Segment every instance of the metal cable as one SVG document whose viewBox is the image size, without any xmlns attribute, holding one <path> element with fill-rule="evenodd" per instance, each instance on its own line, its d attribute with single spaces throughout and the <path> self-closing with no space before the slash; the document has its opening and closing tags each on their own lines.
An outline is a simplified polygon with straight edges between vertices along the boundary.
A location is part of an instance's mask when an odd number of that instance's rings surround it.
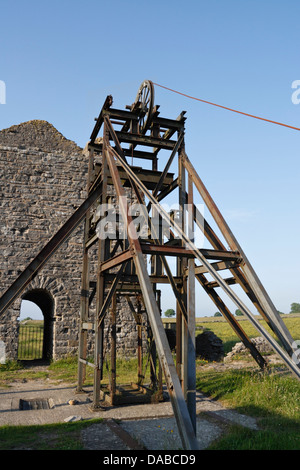
<svg viewBox="0 0 300 470">
<path fill-rule="evenodd" d="M 289 128 L 295 130 L 300 131 L 300 128 L 295 127 L 290 125 L 275 121 L 271 120 L 261 117 L 247 113 L 234 109 L 227 107 L 211 102 L 198 98 L 183 93 L 167 87 L 154 82 L 153 81 L 153 85 L 163 88 L 174 93 L 176 93 L 185 97 L 211 105 L 233 112 L 247 116 L 253 118 L 271 123 Z"/>
</svg>

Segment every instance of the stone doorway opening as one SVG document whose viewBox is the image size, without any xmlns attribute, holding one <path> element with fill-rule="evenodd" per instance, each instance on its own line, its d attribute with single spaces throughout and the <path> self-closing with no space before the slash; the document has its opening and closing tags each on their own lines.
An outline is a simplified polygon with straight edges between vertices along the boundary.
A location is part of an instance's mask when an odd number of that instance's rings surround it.
<svg viewBox="0 0 300 470">
<path fill-rule="evenodd" d="M 53 356 L 53 332 L 54 310 L 54 302 L 52 296 L 45 289 L 34 289 L 25 293 L 22 297 L 20 316 L 18 355 L 19 360 L 32 361 L 49 361 Z"/>
</svg>

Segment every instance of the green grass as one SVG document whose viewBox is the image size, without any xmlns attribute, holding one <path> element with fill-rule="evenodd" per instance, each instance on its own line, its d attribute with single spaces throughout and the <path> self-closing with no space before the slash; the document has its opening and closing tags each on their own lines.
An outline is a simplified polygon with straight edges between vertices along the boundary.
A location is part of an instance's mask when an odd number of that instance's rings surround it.
<svg viewBox="0 0 300 470">
<path fill-rule="evenodd" d="M 83 446 L 81 438 L 81 431 L 95 423 L 101 423 L 103 419 L 94 419 L 92 420 L 82 421 L 71 423 L 65 423 L 29 426 L 4 426 L 0 427 L 0 450 L 20 450 L 24 449 L 35 450 L 83 450 Z"/>
<path fill-rule="evenodd" d="M 28 320 L 20 323 L 19 327 L 18 350 L 18 360 L 29 360 L 42 358 L 43 354 L 43 344 L 44 322 L 39 320 Z"/>
<path fill-rule="evenodd" d="M 48 371 L 40 371 L 25 369 L 24 368 L 21 361 L 9 361 L 5 364 L 0 364 L 0 387 L 8 387 L 10 383 L 17 381 L 28 380 L 42 379 L 46 379 L 50 376 Z"/>
<path fill-rule="evenodd" d="M 49 378 L 66 382 L 67 383 L 73 383 L 77 381 L 78 357 L 68 357 L 53 362 L 49 365 L 48 369 L 49 373 Z M 90 369 L 89 371 L 92 378 L 92 373 Z"/>
<path fill-rule="evenodd" d="M 232 370 L 225 372 L 201 372 L 197 374 L 197 388 L 212 397 L 219 400 L 227 407 L 236 411 L 256 418 L 259 426 L 259 431 L 254 431 L 235 426 L 231 427 L 226 435 L 210 447 L 214 449 L 243 450 L 247 449 L 258 450 L 300 450 L 300 388 L 298 380 L 290 376 L 285 376 L 273 373 L 263 373 L 259 371 Z"/>
<path fill-rule="evenodd" d="M 71 357 L 70 358 L 62 359 L 52 363 L 49 367 L 49 371 L 52 373 L 49 375 L 58 380 L 69 381 L 76 381 L 77 377 L 77 372 L 78 362 L 77 358 Z M 126 359 L 122 358 L 117 358 L 117 383 L 128 383 L 137 381 L 137 359 L 133 358 Z M 92 385 L 93 381 L 93 369 L 86 365 L 86 376 L 85 385 Z M 105 362 L 103 369 L 103 384 L 107 384 L 109 375 L 110 365 L 108 361 L 108 370 Z M 88 361 L 93 364 L 93 359 L 89 358 Z"/>
<path fill-rule="evenodd" d="M 62 359 L 52 363 L 49 367 L 49 377 L 58 380 L 62 380 L 68 382 L 73 382 L 77 380 L 77 372 L 78 362 L 77 358 L 71 357 L 70 358 Z M 138 376 L 137 371 L 138 363 L 136 358 L 117 358 L 116 366 L 117 376 L 117 384 L 124 384 L 133 382 L 137 382 Z M 105 361 L 103 368 L 103 377 L 102 384 L 105 385 L 109 384 L 110 363 Z M 94 377 L 92 368 L 86 365 L 86 374 L 85 385 L 92 385 Z M 146 371 L 146 381 L 149 380 L 149 365 Z M 93 359 L 89 358 L 88 361 L 93 364 Z"/>
<path fill-rule="evenodd" d="M 240 340 L 231 327 L 226 321 L 219 320 L 219 317 L 212 317 L 211 319 L 205 318 L 201 323 L 201 319 L 198 319 L 197 325 L 202 326 L 202 327 L 215 333 L 223 342 L 225 354 L 231 351 L 232 347 L 238 342 L 240 342 Z M 296 340 L 300 339 L 300 316 L 293 316 L 289 317 L 288 315 L 283 317 L 283 320 L 290 332 L 293 338 Z M 242 320 L 238 317 L 235 318 L 239 321 L 241 327 L 250 338 L 261 336 L 247 318 Z M 274 337 L 275 336 L 271 329 L 267 325 L 265 321 L 259 317 L 258 317 L 263 327 Z M 199 330 L 199 335 L 201 332 Z"/>
<path fill-rule="evenodd" d="M 68 383 L 76 383 L 77 379 L 78 359 L 77 357 L 68 357 L 52 362 L 45 370 L 37 371 L 39 370 L 24 369 L 21 361 L 10 361 L 6 364 L 0 364 L 0 387 L 7 387 L 11 383 L 22 380 L 49 379 L 53 381 L 62 381 Z M 125 359 L 123 358 L 117 358 L 117 384 L 127 384 L 133 382 L 137 382 L 138 377 L 137 370 L 137 358 L 131 358 Z M 86 374 L 85 385 L 88 386 L 93 384 L 94 377 L 93 374 L 93 368 L 86 366 Z M 108 371 L 105 363 L 104 365 L 102 385 L 107 385 L 109 382 L 109 375 L 110 365 L 108 362 Z M 145 375 L 145 383 L 150 380 L 150 376 L 149 365 Z M 93 360 L 89 358 L 89 362 L 93 363 Z"/>
<path fill-rule="evenodd" d="M 281 426 L 285 429 L 277 431 L 275 429 L 268 431 L 268 425 L 264 425 L 265 429 L 261 431 L 254 431 L 236 426 L 233 426 L 225 437 L 212 444 L 208 450 L 263 450 L 270 450 L 274 451 L 279 450 L 300 450 L 299 431 L 297 430 L 293 431 L 293 426 L 290 426 L 289 423 L 278 423 L 274 421 L 277 426 Z"/>
</svg>

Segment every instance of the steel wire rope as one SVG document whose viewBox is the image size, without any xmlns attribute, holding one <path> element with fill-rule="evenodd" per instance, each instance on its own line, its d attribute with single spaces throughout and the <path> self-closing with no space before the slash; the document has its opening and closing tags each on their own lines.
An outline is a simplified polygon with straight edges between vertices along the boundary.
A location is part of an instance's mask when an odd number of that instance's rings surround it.
<svg viewBox="0 0 300 470">
<path fill-rule="evenodd" d="M 215 103 L 195 97 L 192 96 L 167 87 L 154 82 L 152 82 L 153 84 L 154 85 L 162 88 L 172 92 L 188 98 L 191 99 L 207 104 L 227 110 L 233 112 L 249 117 L 253 118 L 274 124 L 289 128 L 295 130 L 300 131 L 300 128 L 283 123 L 272 120 L 262 117 L 244 112 L 231 108 Z"/>
</svg>

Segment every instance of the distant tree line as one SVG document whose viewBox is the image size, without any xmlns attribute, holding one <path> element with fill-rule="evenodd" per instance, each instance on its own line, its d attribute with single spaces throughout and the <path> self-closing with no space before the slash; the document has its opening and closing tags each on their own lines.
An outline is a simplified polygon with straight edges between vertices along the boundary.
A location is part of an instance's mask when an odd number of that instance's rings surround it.
<svg viewBox="0 0 300 470">
<path fill-rule="evenodd" d="M 300 303 L 292 303 L 291 305 L 291 309 L 289 313 L 300 313 Z M 174 316 L 176 314 L 174 309 L 167 309 L 164 313 L 165 317 L 170 318 Z M 242 311 L 240 309 L 236 309 L 235 311 L 235 315 L 238 316 L 242 316 L 244 315 Z M 222 315 L 219 311 L 214 314 L 214 317 L 221 317 Z M 278 311 L 279 314 L 283 314 L 283 312 Z"/>
<path fill-rule="evenodd" d="M 292 303 L 291 305 L 291 309 L 289 313 L 300 313 L 300 303 Z M 235 312 L 235 315 L 238 316 L 242 316 L 243 314 L 243 312 L 239 309 L 238 308 Z M 217 317 L 222 316 L 220 312 L 216 312 L 214 315 L 214 317 Z M 279 314 L 283 314 L 283 312 L 278 311 Z"/>
<path fill-rule="evenodd" d="M 300 313 L 300 303 L 292 303 L 291 305 L 291 309 L 290 313 Z"/>
</svg>

